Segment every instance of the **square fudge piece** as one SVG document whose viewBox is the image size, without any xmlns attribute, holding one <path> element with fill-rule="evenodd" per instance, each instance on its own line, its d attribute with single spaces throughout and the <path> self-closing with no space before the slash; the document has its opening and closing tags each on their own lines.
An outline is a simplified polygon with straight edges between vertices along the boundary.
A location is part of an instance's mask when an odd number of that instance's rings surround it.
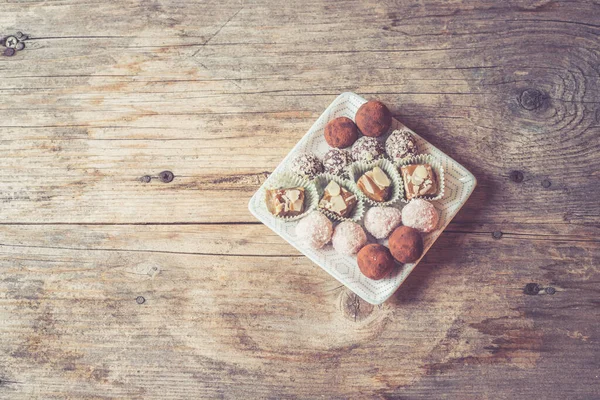
<svg viewBox="0 0 600 400">
<path fill-rule="evenodd" d="M 301 214 L 304 210 L 304 202 L 305 196 L 303 187 L 294 187 L 296 188 L 268 189 L 266 191 L 266 204 L 269 211 L 272 214 L 279 217 L 292 217 Z"/>
<path fill-rule="evenodd" d="M 414 165 L 401 166 L 401 171 L 404 183 L 404 186 L 407 200 L 420 196 L 435 196 L 438 190 L 438 186 L 435 174 L 430 165 L 428 164 L 414 164 Z"/>
</svg>

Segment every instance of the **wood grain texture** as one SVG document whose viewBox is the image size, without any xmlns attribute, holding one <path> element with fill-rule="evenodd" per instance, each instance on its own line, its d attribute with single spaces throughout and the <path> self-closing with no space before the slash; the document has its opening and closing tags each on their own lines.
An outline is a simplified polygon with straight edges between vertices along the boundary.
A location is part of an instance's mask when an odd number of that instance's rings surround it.
<svg viewBox="0 0 600 400">
<path fill-rule="evenodd" d="M 595 1 L 305 1 L 302 5 L 272 1 L 73 1 L 5 1 L 0 16 L 0 33 L 27 32 L 26 49 L 11 57 L 0 57 L 0 347 L 0 399 L 127 399 L 248 398 L 513 399 L 517 398 L 600 399 L 599 341 L 600 171 L 600 4 Z M 396 295 L 382 306 L 369 306 L 251 217 L 246 206 L 248 199 L 326 107 L 342 91 L 351 91 L 386 102 L 397 118 L 472 171 L 480 182 L 472 197 Z M 556 294 L 528 296 L 522 290 L 529 281 L 556 288 Z M 172 170 L 176 179 L 166 184 L 157 178 L 162 170 Z M 509 179 L 514 170 L 524 174 L 522 183 Z"/>
</svg>

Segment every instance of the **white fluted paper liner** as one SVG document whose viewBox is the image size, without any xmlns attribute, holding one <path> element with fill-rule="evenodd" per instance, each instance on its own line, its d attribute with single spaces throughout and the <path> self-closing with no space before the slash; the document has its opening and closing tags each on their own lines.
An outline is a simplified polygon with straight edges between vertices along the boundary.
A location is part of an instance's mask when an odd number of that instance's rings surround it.
<svg viewBox="0 0 600 400">
<path fill-rule="evenodd" d="M 324 194 L 325 187 L 333 180 L 334 181 L 355 195 L 357 200 L 357 203 L 352 213 L 347 217 L 342 217 L 338 214 L 326 209 L 317 206 L 320 211 L 334 221 L 344 221 L 348 220 L 358 222 L 362 219 L 365 211 L 365 207 L 364 202 L 361 196 L 352 185 L 350 181 L 342 178 L 339 176 L 331 174 L 320 174 L 315 178 L 314 182 L 318 192 L 319 202 Z"/>
<path fill-rule="evenodd" d="M 349 180 L 352 188 L 358 193 L 365 203 L 371 206 L 388 206 L 393 204 L 404 196 L 404 191 L 402 179 L 398 172 L 398 170 L 392 162 L 386 159 L 380 159 L 370 163 L 356 162 L 352 164 L 349 169 Z M 360 189 L 357 184 L 358 179 L 366 172 L 373 169 L 376 165 L 383 170 L 391 180 L 391 195 L 389 200 L 384 202 L 377 202 L 367 197 Z"/>
<path fill-rule="evenodd" d="M 434 196 L 429 195 L 427 196 L 416 196 L 412 198 L 419 198 L 432 201 L 433 200 L 439 200 L 443 198 L 445 189 L 444 174 L 444 169 L 440 162 L 435 159 L 432 155 L 426 154 L 419 154 L 419 155 L 408 157 L 396 163 L 397 170 L 403 180 L 400 168 L 402 166 L 417 164 L 429 164 L 436 175 L 438 186 L 438 193 Z M 406 194 L 405 192 L 401 200 L 407 204 Z"/>
<path fill-rule="evenodd" d="M 271 175 L 267 180 L 263 186 L 262 195 L 262 203 L 268 213 L 268 209 L 266 205 L 266 189 L 280 189 L 296 187 L 303 187 L 305 196 L 304 203 L 304 212 L 296 216 L 288 217 L 277 216 L 270 213 L 269 214 L 278 219 L 288 222 L 297 220 L 303 218 L 310 212 L 317 208 L 319 200 L 319 194 L 315 185 L 310 181 L 291 173 L 284 173 L 286 172 L 275 175 Z"/>
</svg>

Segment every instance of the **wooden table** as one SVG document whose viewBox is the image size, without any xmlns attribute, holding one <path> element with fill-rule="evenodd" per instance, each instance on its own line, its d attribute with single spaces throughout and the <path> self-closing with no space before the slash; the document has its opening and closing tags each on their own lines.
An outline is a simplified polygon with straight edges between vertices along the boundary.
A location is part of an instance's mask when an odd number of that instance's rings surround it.
<svg viewBox="0 0 600 400">
<path fill-rule="evenodd" d="M 306 398 L 455 399 L 600 399 L 600 270 L 600 4 L 596 1 L 274 1 L 27 1 L 2 3 L 0 25 L 3 35 L 26 34 L 25 49 L 0 59 L 0 168 L 0 399 L 302 399 Z M 472 171 L 480 182 L 473 196 L 395 296 L 380 307 L 366 304 L 254 219 L 247 210 L 248 199 L 325 108 L 343 90 L 388 103 L 395 116 Z M 530 296 L 523 291 L 528 283 L 538 284 L 539 294 Z"/>
</svg>

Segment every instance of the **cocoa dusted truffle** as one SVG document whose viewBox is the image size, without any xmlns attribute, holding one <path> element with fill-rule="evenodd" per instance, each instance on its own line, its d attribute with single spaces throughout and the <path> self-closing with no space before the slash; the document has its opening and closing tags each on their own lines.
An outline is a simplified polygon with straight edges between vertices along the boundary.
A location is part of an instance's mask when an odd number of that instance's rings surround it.
<svg viewBox="0 0 600 400">
<path fill-rule="evenodd" d="M 361 249 L 358 253 L 357 260 L 360 271 L 367 277 L 374 280 L 380 280 L 389 274 L 393 269 L 395 264 L 394 259 L 387 247 L 379 244 L 368 244 Z"/>
<path fill-rule="evenodd" d="M 367 242 L 367 237 L 362 227 L 356 223 L 351 221 L 342 221 L 335 229 L 332 238 L 332 244 L 335 250 L 339 253 L 347 255 L 356 254 Z"/>
<path fill-rule="evenodd" d="M 422 199 L 414 198 L 402 210 L 402 218 L 404 225 L 414 228 L 422 232 L 427 233 L 433 231 L 439 223 L 439 216 L 438 212 L 432 203 Z"/>
<path fill-rule="evenodd" d="M 382 103 L 378 101 L 369 101 L 363 104 L 358 110 L 355 117 L 356 124 L 360 130 L 365 136 L 376 137 L 383 135 L 388 131 L 392 123 L 392 115 L 388 108 Z"/>
<path fill-rule="evenodd" d="M 326 245 L 331 239 L 333 231 L 333 227 L 331 221 L 323 214 L 317 211 L 313 211 L 307 216 L 299 221 L 296 227 L 296 234 L 301 241 L 314 249 L 319 249 Z"/>
<path fill-rule="evenodd" d="M 364 220 L 364 225 L 366 230 L 377 239 L 384 239 L 388 237 L 393 230 L 401 224 L 402 220 L 402 213 L 399 209 L 392 207 L 372 207 L 365 213 Z"/>
<path fill-rule="evenodd" d="M 295 158 L 292 162 L 291 166 L 291 170 L 295 173 L 303 177 L 312 178 L 319 174 L 323 172 L 323 166 L 320 160 L 314 154 L 310 153 L 302 153 Z"/>
<path fill-rule="evenodd" d="M 323 161 L 325 172 L 330 174 L 337 175 L 341 175 L 345 172 L 345 168 L 352 163 L 352 157 L 348 151 L 334 148 L 329 150 L 325 155 Z"/>
<path fill-rule="evenodd" d="M 356 124 L 350 119 L 346 117 L 338 117 L 328 122 L 325 128 L 324 134 L 326 142 L 332 147 L 337 148 L 345 148 L 351 146 L 358 138 L 358 130 Z"/>
<path fill-rule="evenodd" d="M 376 138 L 371 137 L 363 136 L 356 141 L 352 147 L 351 151 L 352 157 L 354 161 L 367 162 L 367 163 L 384 157 L 385 153 L 385 149 L 383 143 Z"/>
<path fill-rule="evenodd" d="M 392 161 L 400 161 L 405 158 L 417 154 L 418 148 L 414 139 L 410 132 L 405 129 L 400 130 L 394 130 L 385 143 L 385 149 L 388 156 Z"/>
<path fill-rule="evenodd" d="M 389 238 L 389 245 L 391 253 L 396 260 L 402 263 L 411 263 L 416 261 L 422 255 L 424 248 L 423 240 L 418 230 L 407 226 L 401 226 L 396 228 Z"/>
</svg>

